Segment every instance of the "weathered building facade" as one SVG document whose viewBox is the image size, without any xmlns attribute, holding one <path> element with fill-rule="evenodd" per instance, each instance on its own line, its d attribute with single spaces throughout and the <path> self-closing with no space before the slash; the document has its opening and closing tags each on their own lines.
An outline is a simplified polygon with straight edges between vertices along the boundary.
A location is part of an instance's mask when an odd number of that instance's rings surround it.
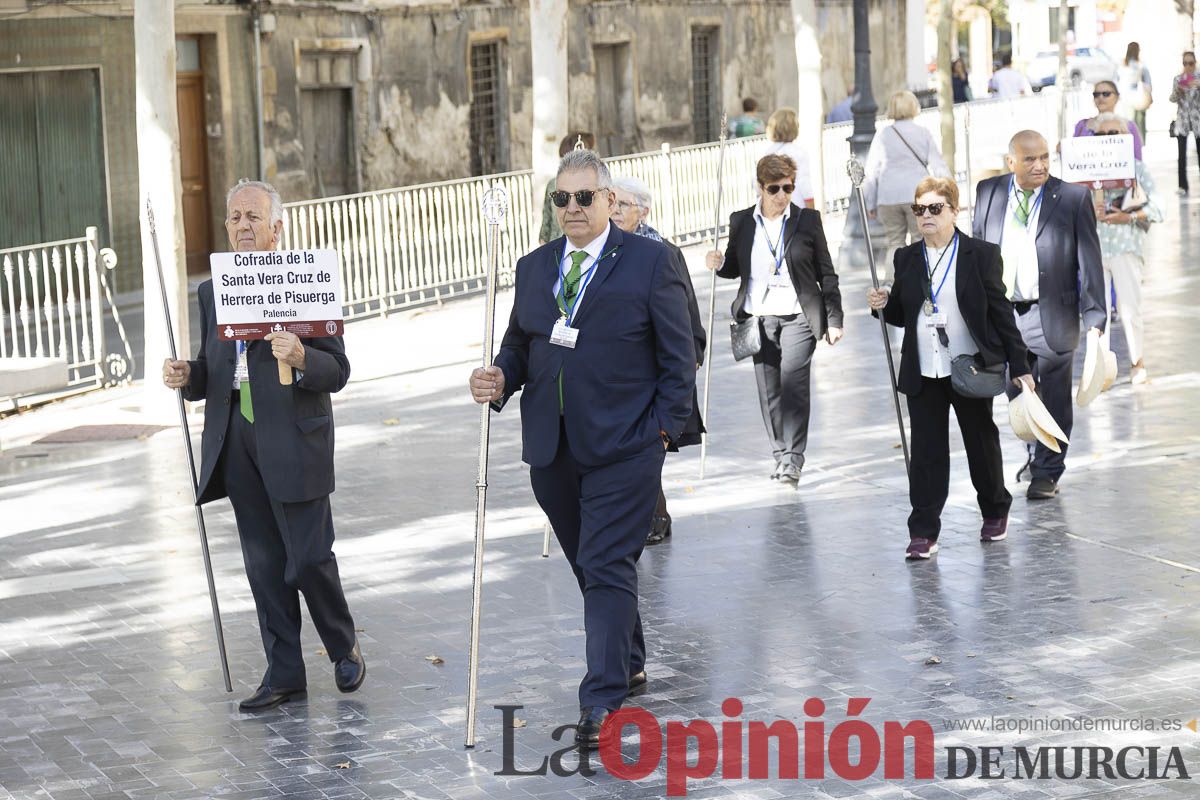
<svg viewBox="0 0 1200 800">
<path fill-rule="evenodd" d="M 531 167 L 534 89 L 528 3 L 523 0 L 438 1 L 406 0 L 214 2 L 176 0 L 176 79 L 188 272 L 205 271 L 208 251 L 221 246 L 224 190 L 239 177 L 265 175 L 289 199 L 304 199 Z M 853 80 L 853 41 L 850 0 L 818 0 L 816 6 L 823 62 L 823 97 L 799 98 L 791 5 L 787 0 L 568 0 L 566 5 L 569 127 L 595 131 L 603 155 L 617 155 L 714 139 L 722 110 L 735 115 L 744 96 L 756 97 L 765 113 L 780 105 L 828 108 L 846 95 Z M 51 5 L 37 0 L 0 0 L 0 103 L 6 110 L 0 131 L 25 149 L 0 172 L 0 247 L 71 235 L 84 224 L 96 224 L 125 261 L 140 259 L 134 108 L 133 0 L 69 0 Z M 906 82 L 905 26 L 912 0 L 870 0 L 875 96 L 883 98 Z M 261 98 L 255 85 L 254 17 L 259 25 Z M 141 279 L 136 270 L 121 270 L 119 289 L 133 289 Z M 56 98 L 70 98 L 71 115 L 62 113 Z"/>
</svg>

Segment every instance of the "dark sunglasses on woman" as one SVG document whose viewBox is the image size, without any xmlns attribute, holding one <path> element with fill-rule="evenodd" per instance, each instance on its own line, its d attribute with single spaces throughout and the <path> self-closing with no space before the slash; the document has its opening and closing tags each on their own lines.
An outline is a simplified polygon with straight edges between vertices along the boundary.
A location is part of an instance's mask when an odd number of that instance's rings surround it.
<svg viewBox="0 0 1200 800">
<path fill-rule="evenodd" d="M 764 187 L 768 194 L 774 195 L 781 191 L 790 196 L 795 190 L 795 184 L 771 184 Z"/>
<path fill-rule="evenodd" d="M 1107 98 L 1113 96 L 1114 92 L 1110 90 L 1102 90 L 1100 91 L 1093 91 L 1092 95 L 1094 99 L 1103 98 Z"/>
<path fill-rule="evenodd" d="M 585 208 L 590 206 L 599 190 L 581 190 L 573 193 L 557 190 L 550 193 L 550 197 L 554 205 L 559 208 L 566 208 L 573 195 L 579 206 Z"/>
<path fill-rule="evenodd" d="M 915 204 L 911 205 L 911 210 L 915 217 L 920 217 L 924 216 L 927 210 L 932 216 L 939 216 L 947 205 L 946 203 L 935 203 L 927 205 Z"/>
</svg>

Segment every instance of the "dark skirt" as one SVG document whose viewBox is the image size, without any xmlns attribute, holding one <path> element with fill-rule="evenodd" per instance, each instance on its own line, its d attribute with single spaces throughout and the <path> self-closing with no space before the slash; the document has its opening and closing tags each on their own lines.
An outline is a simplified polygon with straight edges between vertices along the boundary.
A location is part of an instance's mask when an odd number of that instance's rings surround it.
<svg viewBox="0 0 1200 800">
<path fill-rule="evenodd" d="M 693 398 L 692 411 L 686 423 L 683 431 L 676 441 L 668 446 L 668 451 L 677 452 L 682 447 L 701 444 L 703 435 L 706 431 L 700 412 L 697 391 L 693 390 Z"/>
</svg>

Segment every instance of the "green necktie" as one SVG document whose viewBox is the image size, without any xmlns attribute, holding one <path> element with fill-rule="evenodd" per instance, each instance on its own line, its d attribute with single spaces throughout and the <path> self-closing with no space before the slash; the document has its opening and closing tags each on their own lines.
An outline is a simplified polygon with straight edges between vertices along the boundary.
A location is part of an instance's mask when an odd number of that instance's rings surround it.
<svg viewBox="0 0 1200 800">
<path fill-rule="evenodd" d="M 559 307 L 563 314 L 567 314 L 567 309 L 577 296 L 582 273 L 582 264 L 588 255 L 586 251 L 578 250 L 570 254 L 572 264 L 564 280 L 563 290 L 557 297 Z M 563 373 L 561 369 L 558 375 L 558 387 L 560 414 L 564 411 L 563 388 Z"/>
<path fill-rule="evenodd" d="M 247 379 L 241 382 L 239 391 L 240 401 L 240 410 L 243 417 L 253 425 L 254 419 L 254 415 L 251 396 L 251 386 L 248 376 Z M 244 349 L 248 347 L 245 343 L 239 342 L 239 350 L 243 351 L 238 356 L 249 358 Z"/>
<path fill-rule="evenodd" d="M 1023 226 L 1027 226 L 1029 213 L 1029 200 L 1034 192 L 1033 190 L 1018 190 L 1018 205 L 1015 212 L 1015 216 L 1018 222 Z"/>
</svg>

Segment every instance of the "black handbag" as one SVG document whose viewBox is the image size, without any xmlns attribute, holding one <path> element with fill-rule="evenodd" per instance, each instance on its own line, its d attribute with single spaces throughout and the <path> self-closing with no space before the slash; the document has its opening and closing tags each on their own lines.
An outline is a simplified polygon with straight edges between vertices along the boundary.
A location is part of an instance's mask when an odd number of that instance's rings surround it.
<svg viewBox="0 0 1200 800">
<path fill-rule="evenodd" d="M 990 367 L 985 365 L 980 354 L 963 354 L 953 358 L 951 366 L 951 381 L 953 390 L 961 396 L 980 399 L 993 398 L 1004 392 L 1006 383 L 1006 371 L 1005 364 L 1001 363 Z"/>
<path fill-rule="evenodd" d="M 762 345 L 761 323 L 759 317 L 751 316 L 741 321 L 733 320 L 730 324 L 730 332 L 733 355 L 737 362 L 753 356 L 760 352 Z"/>
</svg>

